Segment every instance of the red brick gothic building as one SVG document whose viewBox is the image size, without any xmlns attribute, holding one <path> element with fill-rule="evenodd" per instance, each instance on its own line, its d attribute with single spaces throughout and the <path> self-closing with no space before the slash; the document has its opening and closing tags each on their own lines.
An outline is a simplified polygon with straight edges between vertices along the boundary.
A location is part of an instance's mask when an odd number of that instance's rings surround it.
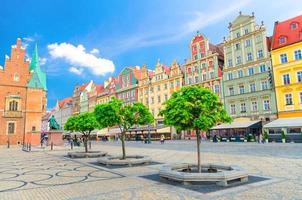
<svg viewBox="0 0 302 200">
<path fill-rule="evenodd" d="M 3 70 L 0 67 L 0 145 L 6 144 L 8 140 L 12 144 L 20 144 L 30 142 L 33 144 L 39 143 L 42 116 L 46 113 L 46 106 L 47 100 L 46 96 L 47 92 L 46 85 L 46 75 L 41 70 L 39 64 L 38 52 L 36 47 L 30 63 L 25 57 L 25 49 L 21 47 L 21 39 L 17 38 L 17 44 L 12 46 L 11 51 L 11 56 L 5 58 L 5 62 Z"/>
</svg>

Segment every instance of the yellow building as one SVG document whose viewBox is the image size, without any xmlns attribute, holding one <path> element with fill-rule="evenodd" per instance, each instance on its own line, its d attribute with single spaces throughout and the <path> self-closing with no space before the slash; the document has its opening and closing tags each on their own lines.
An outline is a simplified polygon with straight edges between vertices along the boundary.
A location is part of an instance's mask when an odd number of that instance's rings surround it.
<svg viewBox="0 0 302 200">
<path fill-rule="evenodd" d="M 282 22 L 277 22 L 275 23 L 273 39 L 272 40 L 272 49 L 271 56 L 272 54 L 273 74 L 275 86 L 278 114 L 278 118 L 298 117 L 302 117 L 302 28 L 302 15 L 293 18 Z"/>
<path fill-rule="evenodd" d="M 158 115 L 161 108 L 162 108 L 163 104 L 171 95 L 175 91 L 181 88 L 183 84 L 183 75 L 179 65 L 174 61 L 171 66 L 167 66 L 162 64 L 158 61 L 154 71 L 148 70 L 145 65 L 142 68 L 142 74 L 141 79 L 139 82 L 139 89 L 138 100 L 147 106 L 150 110 L 154 116 L 157 125 L 163 125 L 163 118 Z"/>
</svg>

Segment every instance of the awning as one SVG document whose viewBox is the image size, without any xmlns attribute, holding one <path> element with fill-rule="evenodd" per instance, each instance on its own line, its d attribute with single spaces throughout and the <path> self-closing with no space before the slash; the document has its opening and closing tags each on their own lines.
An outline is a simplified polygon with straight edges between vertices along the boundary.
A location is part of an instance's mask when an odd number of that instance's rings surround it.
<svg viewBox="0 0 302 200">
<path fill-rule="evenodd" d="M 97 135 L 100 136 L 104 136 L 108 135 L 108 128 L 103 128 L 105 129 L 98 130 Z"/>
<path fill-rule="evenodd" d="M 264 124 L 264 128 L 278 128 L 295 127 L 302 127 L 302 117 L 297 117 L 299 118 L 280 118 L 273 121 L 265 125 Z"/>
<path fill-rule="evenodd" d="M 224 129 L 228 129 L 245 128 L 261 128 L 261 121 L 244 121 L 246 122 L 241 121 L 237 122 L 235 121 L 229 124 L 225 123 L 224 123 L 216 126 L 210 129 L 213 130 Z"/>
<path fill-rule="evenodd" d="M 171 128 L 169 127 L 165 127 L 163 128 L 157 129 L 157 133 L 170 133 L 171 132 Z"/>
<path fill-rule="evenodd" d="M 110 135 L 120 134 L 121 132 L 119 128 L 109 128 L 108 133 Z"/>
</svg>

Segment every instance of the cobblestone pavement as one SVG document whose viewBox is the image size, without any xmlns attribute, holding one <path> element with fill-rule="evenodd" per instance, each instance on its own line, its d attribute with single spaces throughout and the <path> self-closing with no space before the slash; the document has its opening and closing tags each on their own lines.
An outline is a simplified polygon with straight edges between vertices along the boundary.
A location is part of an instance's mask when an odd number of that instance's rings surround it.
<svg viewBox="0 0 302 200">
<path fill-rule="evenodd" d="M 135 147 L 135 144 L 127 143 L 127 154 L 141 154 L 150 156 L 156 163 L 149 165 L 133 167 L 123 167 L 110 169 L 95 164 L 96 159 L 76 159 L 72 160 L 65 157 L 68 151 L 68 147 L 55 151 L 46 150 L 28 153 L 22 151 L 18 148 L 6 149 L 0 149 L 0 199 L 68 199 L 72 200 L 89 199 L 93 200 L 102 199 L 181 199 L 277 199 L 302 199 L 302 159 L 298 157 L 294 151 L 290 157 L 267 156 L 235 154 L 231 152 L 225 153 L 214 152 L 216 153 L 203 152 L 201 156 L 202 162 L 207 163 L 218 163 L 238 165 L 249 171 L 252 176 L 265 176 L 267 180 L 229 188 L 221 188 L 215 191 L 199 191 L 155 181 L 147 178 L 157 173 L 160 166 L 164 163 L 187 162 L 195 163 L 196 153 L 192 151 L 177 150 L 173 148 L 164 147 L 156 148 L 145 147 L 141 146 Z M 93 145 L 93 150 L 100 150 L 109 152 L 109 154 L 121 154 L 121 147 L 111 143 L 104 144 L 99 143 Z M 282 144 L 276 144 L 271 146 L 278 152 Z M 189 142 L 182 144 L 190 146 L 195 144 Z M 253 150 L 251 146 L 247 146 L 249 150 Z"/>
</svg>

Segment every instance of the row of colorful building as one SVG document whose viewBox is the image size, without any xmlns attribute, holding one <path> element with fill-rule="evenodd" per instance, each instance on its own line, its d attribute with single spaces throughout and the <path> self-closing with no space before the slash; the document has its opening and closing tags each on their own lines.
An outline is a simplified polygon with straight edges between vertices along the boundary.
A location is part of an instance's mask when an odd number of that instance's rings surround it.
<svg viewBox="0 0 302 200">
<path fill-rule="evenodd" d="M 215 126 L 210 133 L 228 136 L 242 136 L 250 133 L 258 136 L 263 128 L 267 129 L 272 137 L 284 131 L 290 135 L 300 134 L 302 125 L 302 15 L 280 22 L 275 22 L 273 36 L 268 37 L 263 22 L 257 25 L 254 14 L 245 16 L 240 12 L 239 16 L 229 24 L 229 34 L 221 44 L 213 45 L 205 35 L 198 33 L 193 37 L 190 43 L 190 57 L 181 65 L 174 61 L 168 66 L 158 61 L 154 69 L 149 69 L 145 66 L 125 67 L 117 77 L 111 77 L 101 85 L 96 84 L 92 81 L 83 85 L 75 87 L 73 96 L 58 103 L 56 110 L 60 110 L 60 105 L 69 105 L 69 115 L 93 110 L 95 105 L 107 102 L 113 97 L 121 98 L 126 105 L 136 101 L 144 103 L 154 115 L 156 122 L 152 127 L 143 128 L 139 127 L 133 129 L 133 133 L 140 134 L 149 129 L 161 134 L 166 134 L 170 138 L 172 132 L 176 132 L 171 128 L 163 127 L 163 119 L 158 114 L 164 103 L 171 95 L 175 91 L 186 85 L 198 85 L 210 89 L 219 96 L 224 104 L 226 110 L 234 119 L 233 124 Z M 186 132 L 183 137 L 194 137 L 194 132 Z M 109 128 L 106 132 L 102 129 L 101 134 L 115 134 Z"/>
<path fill-rule="evenodd" d="M 166 134 L 166 138 L 170 138 L 175 132 L 174 128 L 164 126 L 162 117 L 158 115 L 160 109 L 173 92 L 187 85 L 198 85 L 210 89 L 219 96 L 224 104 L 226 111 L 234 118 L 234 122 L 230 124 L 220 124 L 212 129 L 211 134 L 218 134 L 224 136 L 240 137 L 250 133 L 258 136 L 264 129 L 268 130 L 272 139 L 278 139 L 282 131 L 292 138 L 300 138 L 302 123 L 302 15 L 280 22 L 275 22 L 273 36 L 267 38 L 266 29 L 263 23 L 257 25 L 254 14 L 244 16 L 241 12 L 236 19 L 229 24 L 229 33 L 220 44 L 213 45 L 205 35 L 198 33 L 193 37 L 190 43 L 190 57 L 182 65 L 174 61 L 168 66 L 158 61 L 153 70 L 143 66 L 126 67 L 115 77 L 110 77 L 101 85 L 91 82 L 74 87 L 73 96 L 58 102 L 55 108 L 45 116 L 47 99 L 46 75 L 40 70 L 37 47 L 35 50 L 31 62 L 25 58 L 25 50 L 21 45 L 21 40 L 17 39 L 17 44 L 12 47 L 10 57 L 6 55 L 4 68 L 0 68 L 0 144 L 4 144 L 9 140 L 13 143 L 24 143 L 27 136 L 31 137 L 47 130 L 47 123 L 49 116 L 54 115 L 62 128 L 71 115 L 94 110 L 95 105 L 107 102 L 113 97 L 122 99 L 126 105 L 136 101 L 144 103 L 153 114 L 156 120 L 154 124 L 144 127 L 135 127 L 129 131 L 129 137 L 149 133 L 156 139 L 162 134 Z M 97 131 L 95 135 L 114 135 L 118 133 L 118 129 L 112 128 Z M 188 131 L 181 136 L 188 138 L 194 137 L 194 132 Z M 41 125 L 41 119 L 44 114 L 43 120 Z"/>
</svg>

